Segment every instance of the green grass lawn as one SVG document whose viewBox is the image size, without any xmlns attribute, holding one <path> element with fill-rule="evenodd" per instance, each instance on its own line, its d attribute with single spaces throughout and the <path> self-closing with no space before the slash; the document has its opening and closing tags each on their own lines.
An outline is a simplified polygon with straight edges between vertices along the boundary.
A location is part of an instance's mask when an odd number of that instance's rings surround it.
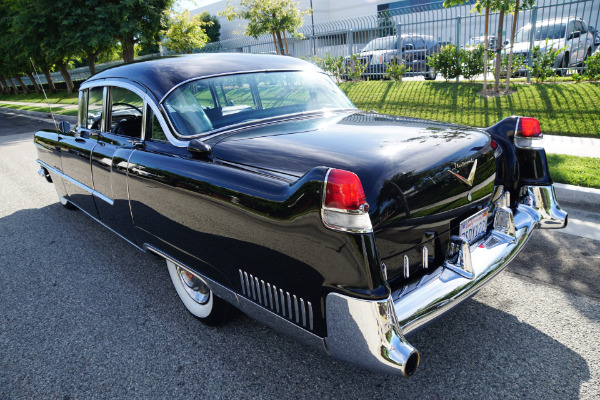
<svg viewBox="0 0 600 400">
<path fill-rule="evenodd" d="M 556 182 L 569 184 L 573 185 L 600 189 L 600 158 L 579 157 L 566 155 L 551 154 L 547 154 L 551 177 Z"/>
<path fill-rule="evenodd" d="M 0 101 L 0 107 L 15 109 L 25 110 L 30 111 L 35 111 L 49 113 L 49 109 L 47 105 L 34 106 L 22 105 L 7 104 Z M 63 110 L 59 108 L 52 108 L 54 113 L 59 115 L 63 115 L 78 116 L 78 110 L 76 109 L 67 110 Z"/>
<path fill-rule="evenodd" d="M 21 94 L 16 95 L 12 94 L 0 94 L 0 101 L 12 101 L 40 103 L 45 103 L 46 99 L 43 94 L 39 94 L 32 92 L 27 95 Z M 48 97 L 48 101 L 52 104 L 60 103 L 67 104 L 78 104 L 78 92 L 68 95 L 66 91 L 57 91 L 57 93 L 53 94 L 46 92 L 46 94 Z"/>
<path fill-rule="evenodd" d="M 510 85 L 515 92 L 505 96 L 485 98 L 477 94 L 482 90 L 482 83 L 428 82 L 418 81 L 402 82 L 382 81 L 342 82 L 340 86 L 358 108 L 367 111 L 374 110 L 380 113 L 430 119 L 477 127 L 485 127 L 493 125 L 501 119 L 513 115 L 531 116 L 539 119 L 543 133 L 571 136 L 600 137 L 600 83 L 563 84 L 559 83 L 526 85 L 520 84 Z"/>
</svg>

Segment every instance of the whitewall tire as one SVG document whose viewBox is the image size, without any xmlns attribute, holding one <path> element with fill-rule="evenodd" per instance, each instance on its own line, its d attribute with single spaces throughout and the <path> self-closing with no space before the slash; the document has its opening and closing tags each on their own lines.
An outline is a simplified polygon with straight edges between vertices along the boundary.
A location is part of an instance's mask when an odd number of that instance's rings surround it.
<svg viewBox="0 0 600 400">
<path fill-rule="evenodd" d="M 189 272 L 170 261 L 166 260 L 168 271 L 176 291 L 187 310 L 205 324 L 214 326 L 224 323 L 228 318 L 232 307 L 226 302 L 215 295 L 201 278 Z"/>
</svg>

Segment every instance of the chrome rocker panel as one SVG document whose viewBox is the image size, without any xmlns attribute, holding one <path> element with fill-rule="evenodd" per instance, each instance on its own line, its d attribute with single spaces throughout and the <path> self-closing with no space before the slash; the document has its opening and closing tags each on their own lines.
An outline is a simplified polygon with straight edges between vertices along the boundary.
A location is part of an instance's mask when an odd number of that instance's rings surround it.
<svg viewBox="0 0 600 400">
<path fill-rule="evenodd" d="M 457 270 L 457 265 L 448 262 L 422 278 L 420 282 L 395 293 L 385 301 L 366 301 L 334 293 L 328 295 L 326 300 L 328 336 L 326 340 L 327 348 L 333 357 L 376 371 L 408 377 L 417 369 L 419 359 L 418 352 L 406 341 L 405 336 L 445 313 L 473 295 L 508 265 L 524 246 L 535 228 L 563 228 L 567 222 L 567 214 L 558 205 L 553 186 L 535 187 L 523 187 L 519 205 L 514 213 L 509 208 L 504 209 L 511 215 L 511 229 L 493 230 L 482 239 L 470 247 L 468 254 L 461 254 L 465 274 Z"/>
</svg>

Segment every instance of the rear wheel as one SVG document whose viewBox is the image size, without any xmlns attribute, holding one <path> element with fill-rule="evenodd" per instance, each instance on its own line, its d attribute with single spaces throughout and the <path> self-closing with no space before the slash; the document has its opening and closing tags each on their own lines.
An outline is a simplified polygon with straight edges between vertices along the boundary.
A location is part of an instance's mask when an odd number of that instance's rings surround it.
<svg viewBox="0 0 600 400">
<path fill-rule="evenodd" d="M 204 280 L 180 267 L 171 261 L 167 260 L 166 262 L 171 279 L 178 295 L 188 311 L 206 325 L 214 326 L 219 325 L 227 321 L 231 311 L 231 307 L 228 303 L 216 296 L 208 287 Z"/>
<path fill-rule="evenodd" d="M 437 72 L 431 68 L 428 67 L 426 74 L 424 76 L 425 80 L 435 80 L 437 77 Z"/>
</svg>

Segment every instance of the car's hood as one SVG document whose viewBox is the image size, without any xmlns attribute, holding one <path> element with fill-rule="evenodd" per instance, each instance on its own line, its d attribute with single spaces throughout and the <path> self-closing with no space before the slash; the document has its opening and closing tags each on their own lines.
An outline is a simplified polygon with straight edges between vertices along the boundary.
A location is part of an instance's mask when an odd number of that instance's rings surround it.
<svg viewBox="0 0 600 400">
<path fill-rule="evenodd" d="M 490 138 L 486 133 L 469 128 L 423 120 L 388 116 L 369 113 L 356 113 L 273 124 L 251 128 L 226 138 L 213 145 L 213 156 L 222 160 L 287 175 L 293 180 L 320 166 L 343 169 L 356 173 L 362 182 L 370 209 L 370 214 L 382 256 L 394 254 L 419 244 L 428 229 L 439 234 L 451 228 L 452 221 L 462 220 L 481 205 L 487 205 L 493 189 L 496 165 Z M 465 183 L 472 172 L 472 182 Z"/>
</svg>

